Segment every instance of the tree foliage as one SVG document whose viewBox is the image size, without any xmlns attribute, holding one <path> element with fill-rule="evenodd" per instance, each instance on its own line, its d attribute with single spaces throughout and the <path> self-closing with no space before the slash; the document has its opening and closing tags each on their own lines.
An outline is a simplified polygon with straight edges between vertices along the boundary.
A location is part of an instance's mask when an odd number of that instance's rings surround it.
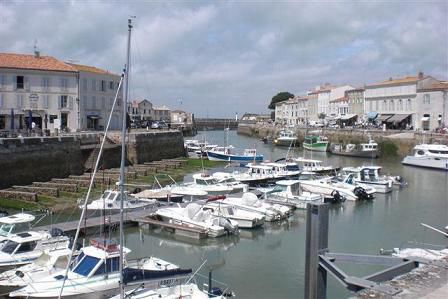
<svg viewBox="0 0 448 299">
<path fill-rule="evenodd" d="M 294 97 L 294 95 L 288 92 L 279 92 L 278 94 L 273 97 L 272 96 L 271 102 L 268 107 L 270 109 L 275 109 L 275 104 L 281 102 L 282 102 Z"/>
</svg>

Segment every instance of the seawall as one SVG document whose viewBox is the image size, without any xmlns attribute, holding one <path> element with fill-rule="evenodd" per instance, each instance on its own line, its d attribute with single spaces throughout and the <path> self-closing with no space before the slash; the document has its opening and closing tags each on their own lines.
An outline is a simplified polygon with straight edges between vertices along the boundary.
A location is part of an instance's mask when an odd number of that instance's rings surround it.
<svg viewBox="0 0 448 299">
<path fill-rule="evenodd" d="M 410 153 L 415 145 L 423 142 L 430 143 L 435 143 L 448 144 L 448 136 L 446 135 L 431 133 L 425 133 L 410 131 L 402 131 L 390 130 L 386 131 L 376 130 L 346 129 L 331 129 L 325 128 L 319 129 L 321 135 L 327 136 L 331 143 L 357 143 L 368 142 L 370 136 L 378 143 L 383 154 L 395 156 L 404 156 Z M 282 128 L 273 126 L 263 126 L 251 124 L 239 124 L 237 132 L 239 134 L 258 138 L 267 137 L 275 138 Z M 298 137 L 300 144 L 303 142 L 305 135 L 312 134 L 311 132 L 316 131 L 316 128 L 297 128 L 293 129 Z"/>
<path fill-rule="evenodd" d="M 0 138 L 0 188 L 7 188 L 16 185 L 28 185 L 34 182 L 44 182 L 56 178 L 64 178 L 70 175 L 81 175 L 86 169 L 86 164 L 92 167 L 96 158 L 97 152 L 102 134 L 96 133 L 86 133 L 61 137 L 37 137 L 15 138 Z M 145 132 L 129 133 L 127 140 L 127 159 L 130 164 L 148 162 L 156 160 L 180 157 L 185 155 L 182 132 L 176 130 L 166 131 Z M 119 145 L 119 133 L 112 133 L 105 147 L 101 164 L 105 168 L 120 167 L 121 149 Z"/>
</svg>

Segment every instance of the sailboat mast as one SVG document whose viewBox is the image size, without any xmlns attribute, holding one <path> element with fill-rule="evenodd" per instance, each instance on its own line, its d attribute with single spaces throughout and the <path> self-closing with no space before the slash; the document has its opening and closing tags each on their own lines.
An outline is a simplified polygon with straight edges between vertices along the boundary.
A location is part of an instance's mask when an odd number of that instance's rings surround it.
<svg viewBox="0 0 448 299">
<path fill-rule="evenodd" d="M 127 109 L 127 105 L 129 94 L 129 85 L 130 63 L 130 49 L 132 24 L 132 20 L 128 18 L 128 32 L 127 51 L 127 55 L 125 85 L 125 93 L 123 98 L 122 113 L 123 111 L 122 120 L 122 125 L 121 138 L 122 142 L 121 153 L 120 176 L 119 186 L 121 195 L 120 208 L 120 261 L 119 265 L 120 275 L 120 298 L 123 299 L 124 297 L 124 287 L 123 283 L 124 279 L 123 274 L 124 257 L 123 252 L 124 243 L 123 212 L 123 206 L 125 195 L 125 188 L 124 184 L 125 172 L 126 142 L 126 129 L 127 119 L 126 115 Z"/>
</svg>

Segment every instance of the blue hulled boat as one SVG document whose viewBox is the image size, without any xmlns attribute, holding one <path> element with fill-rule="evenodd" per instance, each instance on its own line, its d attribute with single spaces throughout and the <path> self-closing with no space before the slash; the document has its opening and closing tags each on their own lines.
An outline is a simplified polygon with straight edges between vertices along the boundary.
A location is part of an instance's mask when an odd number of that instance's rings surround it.
<svg viewBox="0 0 448 299">
<path fill-rule="evenodd" d="M 263 161 L 263 155 L 257 154 L 256 149 L 245 149 L 243 153 L 233 153 L 232 151 L 233 147 L 217 147 L 212 150 L 206 152 L 209 160 L 216 161 L 241 162 L 239 163 L 259 162 Z"/>
</svg>

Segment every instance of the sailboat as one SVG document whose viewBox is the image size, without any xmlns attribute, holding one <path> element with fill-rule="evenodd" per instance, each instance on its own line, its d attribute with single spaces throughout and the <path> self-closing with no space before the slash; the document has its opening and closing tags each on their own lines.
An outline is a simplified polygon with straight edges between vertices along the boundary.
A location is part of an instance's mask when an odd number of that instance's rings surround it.
<svg viewBox="0 0 448 299">
<path fill-rule="evenodd" d="M 66 269 L 34 281 L 23 288 L 10 293 L 10 297 L 45 298 L 78 297 L 102 298 L 106 295 L 113 295 L 120 288 L 121 298 L 124 298 L 124 291 L 125 283 L 129 284 L 145 280 L 146 287 L 153 288 L 161 286 L 167 281 L 174 283 L 179 283 L 192 273 L 191 269 L 181 269 L 177 266 L 161 259 L 152 257 L 128 262 L 126 256 L 132 251 L 124 246 L 123 215 L 123 208 L 124 202 L 120 200 L 120 242 L 101 238 L 91 240 L 90 245 L 82 248 L 80 254 L 75 261 L 68 265 Z M 126 86 L 123 104 L 123 117 L 121 137 L 122 144 L 119 188 L 123 199 L 125 194 L 124 174 L 125 164 L 126 116 L 126 105 L 129 94 L 129 82 L 130 40 L 132 25 L 130 18 L 128 24 L 128 35 L 127 62 L 125 70 L 126 78 Z M 87 204 L 99 163 L 114 109 L 123 80 L 124 73 L 119 83 L 100 149 L 85 200 L 84 205 L 73 243 L 76 243 L 84 216 L 87 209 Z M 75 244 L 68 260 L 72 261 Z"/>
</svg>

